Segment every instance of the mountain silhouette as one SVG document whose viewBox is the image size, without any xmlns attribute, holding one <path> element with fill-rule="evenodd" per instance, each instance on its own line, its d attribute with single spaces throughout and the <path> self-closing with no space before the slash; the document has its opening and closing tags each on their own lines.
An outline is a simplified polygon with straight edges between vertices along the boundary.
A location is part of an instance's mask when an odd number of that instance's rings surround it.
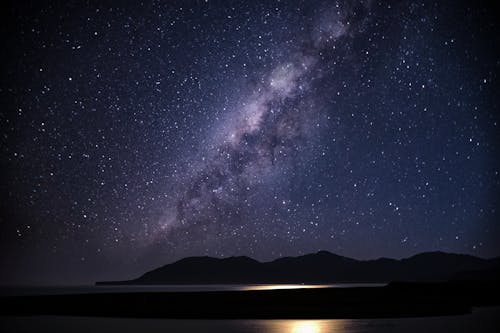
<svg viewBox="0 0 500 333">
<path fill-rule="evenodd" d="M 491 259 L 484 259 L 468 255 L 440 252 L 431 252 L 421 253 L 408 258 L 399 260 L 384 258 L 373 260 L 358 260 L 341 256 L 325 251 L 318 252 L 296 257 L 284 257 L 268 262 L 260 262 L 245 256 L 224 258 L 220 259 L 209 257 L 188 257 L 145 273 L 136 279 L 124 281 L 114 281 L 96 282 L 100 285 L 109 284 L 236 284 L 303 283 L 307 284 L 353 282 L 378 282 L 401 281 L 430 282 L 444 281 L 458 279 L 463 280 L 469 277 L 476 279 L 494 279 L 500 267 L 500 257 Z"/>
</svg>

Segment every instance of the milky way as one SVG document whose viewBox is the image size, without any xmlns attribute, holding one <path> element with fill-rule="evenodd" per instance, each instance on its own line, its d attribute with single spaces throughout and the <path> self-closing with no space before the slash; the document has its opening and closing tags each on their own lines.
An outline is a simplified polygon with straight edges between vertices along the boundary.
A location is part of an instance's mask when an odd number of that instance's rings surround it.
<svg viewBox="0 0 500 333">
<path fill-rule="evenodd" d="M 290 171 L 291 165 L 299 159 L 307 161 L 307 149 L 315 149 L 311 141 L 320 129 L 318 127 L 320 119 L 315 103 L 309 101 L 317 96 L 313 93 L 309 93 L 311 82 L 319 76 L 317 68 L 321 66 L 320 54 L 347 43 L 341 39 L 354 37 L 362 32 L 362 24 L 368 20 L 370 2 L 361 2 L 357 4 L 346 3 L 324 4 L 325 12 L 320 12 L 313 20 L 313 24 L 299 52 L 290 55 L 289 61 L 276 65 L 261 81 L 256 87 L 247 87 L 253 90 L 238 106 L 227 114 L 222 126 L 217 128 L 213 139 L 203 151 L 207 156 L 202 158 L 203 162 L 191 164 L 189 170 L 174 180 L 181 183 L 175 187 L 174 202 L 167 205 L 165 215 L 160 222 L 160 232 L 154 231 L 156 241 L 176 248 L 178 242 L 184 242 L 194 234 L 195 239 L 206 237 L 207 230 L 212 233 L 246 223 L 249 219 L 242 205 L 252 210 L 257 204 L 251 200 L 251 194 L 255 195 L 258 187 L 273 186 L 273 178 L 304 171 L 297 167 Z M 175 235 L 169 234 L 172 229 L 182 228 Z M 205 235 L 200 235 L 194 229 L 202 228 Z"/>
<path fill-rule="evenodd" d="M 95 280 L 131 278 L 159 265 L 191 255 L 229 256 L 246 255 L 262 260 L 323 250 L 357 258 L 402 257 L 424 251 L 441 250 L 488 256 L 499 255 L 498 195 L 500 187 L 498 155 L 498 104 L 499 28 L 493 9 L 461 0 L 450 5 L 428 1 L 240 1 L 220 2 L 210 1 L 172 1 L 119 5 L 93 4 L 11 5 L 4 16 L 6 52 L 2 64 L 1 156 L 2 180 L 0 251 L 2 267 L 12 267 L 0 282 L 19 283 L 87 283 Z"/>
</svg>

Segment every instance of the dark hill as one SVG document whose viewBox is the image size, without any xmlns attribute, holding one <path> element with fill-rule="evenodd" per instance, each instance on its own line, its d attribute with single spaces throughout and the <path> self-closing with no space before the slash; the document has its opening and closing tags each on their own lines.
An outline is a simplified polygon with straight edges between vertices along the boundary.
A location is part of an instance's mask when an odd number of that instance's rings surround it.
<svg viewBox="0 0 500 333">
<path fill-rule="evenodd" d="M 469 276 L 476 276 L 479 272 L 498 271 L 500 259 L 484 259 L 468 255 L 439 252 L 431 252 L 423 253 L 401 260 L 382 258 L 375 260 L 362 261 L 337 255 L 326 251 L 315 253 L 297 257 L 286 257 L 263 263 L 247 257 L 232 257 L 220 259 L 209 257 L 189 257 L 148 272 L 134 280 L 100 282 L 96 284 L 249 284 L 272 283 L 321 283 L 354 282 L 422 281 L 444 281 L 458 278 L 463 279 Z"/>
<path fill-rule="evenodd" d="M 261 277 L 259 272 L 262 264 L 255 260 L 248 257 L 232 257 L 220 259 L 209 257 L 188 257 L 180 260 L 172 264 L 166 265 L 146 273 L 136 280 L 128 281 L 132 283 L 145 284 L 202 284 L 225 283 L 247 283 L 248 280 L 257 280 Z"/>
</svg>

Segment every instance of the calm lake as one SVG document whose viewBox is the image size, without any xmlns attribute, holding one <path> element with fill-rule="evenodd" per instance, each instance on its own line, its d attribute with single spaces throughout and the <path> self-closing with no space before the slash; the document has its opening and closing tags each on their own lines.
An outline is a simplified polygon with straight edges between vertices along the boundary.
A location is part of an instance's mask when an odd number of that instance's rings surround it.
<svg viewBox="0 0 500 333">
<path fill-rule="evenodd" d="M 440 332 L 498 332 L 500 325 L 500 307 L 485 307 L 474 309 L 471 314 L 460 316 L 390 319 L 353 319 L 315 320 L 187 320 L 86 317 L 58 316 L 0 317 L 0 332 L 118 332 L 122 333 L 131 332 L 167 332 L 171 333 L 180 332 L 186 333 L 195 332 L 217 333 L 222 332 L 247 333 L 315 333 L 382 332 L 423 332 L 427 333 Z M 306 288 L 334 288 L 382 286 L 386 284 L 332 284 L 330 285 L 180 285 L 158 286 L 83 286 L 61 287 L 17 287 L 0 290 L 2 295 L 24 295 L 126 292 L 224 291 L 225 290 L 260 290 Z"/>
<path fill-rule="evenodd" d="M 386 332 L 427 333 L 442 332 L 472 332 L 476 333 L 491 332 L 498 332 L 500 321 L 500 307 L 474 309 L 470 315 L 457 316 L 391 319 L 319 320 L 176 320 L 154 319 L 133 319 L 82 317 L 43 316 L 25 317 L 0 317 L 0 331 L 5 332 L 104 332 L 118 332 L 122 333 L 131 332 L 192 333 L 190 332 L 217 333 L 231 332 L 236 333 L 341 333 Z"/>
</svg>

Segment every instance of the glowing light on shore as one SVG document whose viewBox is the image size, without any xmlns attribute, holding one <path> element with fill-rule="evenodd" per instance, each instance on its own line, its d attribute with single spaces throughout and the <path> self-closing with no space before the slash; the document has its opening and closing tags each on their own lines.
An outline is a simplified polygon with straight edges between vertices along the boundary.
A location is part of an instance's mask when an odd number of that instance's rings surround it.
<svg viewBox="0 0 500 333">
<path fill-rule="evenodd" d="M 327 288 L 331 286 L 327 285 L 313 285 L 291 284 L 271 284 L 269 285 L 258 285 L 246 286 L 241 289 L 244 290 L 274 290 L 295 289 L 308 289 Z"/>
</svg>

